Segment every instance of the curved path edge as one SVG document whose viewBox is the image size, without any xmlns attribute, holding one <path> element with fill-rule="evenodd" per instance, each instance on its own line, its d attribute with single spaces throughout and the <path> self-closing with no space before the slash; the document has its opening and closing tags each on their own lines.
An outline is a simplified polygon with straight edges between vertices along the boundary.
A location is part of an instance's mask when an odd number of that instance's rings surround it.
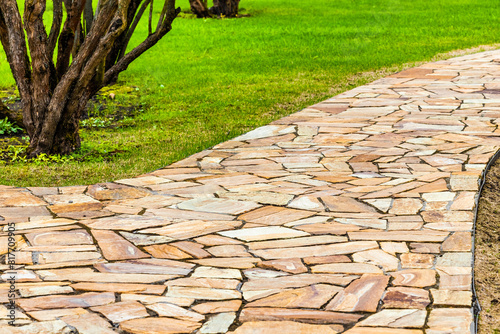
<svg viewBox="0 0 500 334">
<path fill-rule="evenodd" d="M 151 173 L 132 178 L 88 186 L 16 188 L 0 185 L 0 253 L 4 258 L 0 286 L 0 332 L 11 333 L 170 333 L 287 333 L 406 334 L 475 333 L 474 316 L 479 309 L 473 293 L 473 241 L 475 214 L 482 176 L 500 147 L 500 51 L 495 50 L 422 65 L 353 89 Z"/>
</svg>

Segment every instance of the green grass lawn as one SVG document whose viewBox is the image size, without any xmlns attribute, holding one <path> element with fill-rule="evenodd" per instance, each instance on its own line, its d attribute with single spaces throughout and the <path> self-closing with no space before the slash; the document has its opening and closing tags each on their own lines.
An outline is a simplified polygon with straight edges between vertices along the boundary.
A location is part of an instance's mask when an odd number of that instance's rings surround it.
<svg viewBox="0 0 500 334">
<path fill-rule="evenodd" d="M 82 129 L 84 152 L 121 150 L 121 154 L 105 161 L 94 159 L 90 161 L 41 164 L 11 164 L 0 166 L 0 184 L 26 186 L 87 184 L 114 180 L 151 171 L 329 97 L 334 94 L 372 80 L 373 76 L 359 76 L 358 73 L 388 69 L 395 72 L 408 64 L 429 60 L 438 53 L 500 42 L 500 8 L 496 1 L 464 0 L 418 0 L 408 1 L 386 0 L 241 0 L 240 7 L 247 16 L 236 19 L 196 19 L 184 14 L 173 22 L 173 29 L 160 43 L 137 60 L 120 77 L 120 84 L 136 87 L 131 93 L 124 93 L 118 88 L 116 102 L 142 104 L 143 111 L 127 122 L 128 126 L 111 129 Z M 10 88 L 14 83 L 3 53 L 0 57 L 0 88 Z M 188 0 L 177 2 L 184 11 L 189 9 Z M 136 41 L 148 30 L 144 24 Z"/>
</svg>

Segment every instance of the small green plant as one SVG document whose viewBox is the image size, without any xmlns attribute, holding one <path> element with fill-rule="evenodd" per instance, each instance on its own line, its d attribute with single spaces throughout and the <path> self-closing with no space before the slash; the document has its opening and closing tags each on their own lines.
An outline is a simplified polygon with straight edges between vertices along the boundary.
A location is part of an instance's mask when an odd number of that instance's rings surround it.
<svg viewBox="0 0 500 334">
<path fill-rule="evenodd" d="M 13 124 L 9 121 L 7 117 L 5 119 L 1 120 L 0 121 L 0 135 L 16 133 L 23 130 L 21 128 Z"/>
<path fill-rule="evenodd" d="M 92 118 L 85 119 L 80 121 L 80 123 L 81 127 L 86 128 L 105 128 L 110 126 L 112 122 L 110 118 L 98 117 L 90 117 Z"/>
</svg>

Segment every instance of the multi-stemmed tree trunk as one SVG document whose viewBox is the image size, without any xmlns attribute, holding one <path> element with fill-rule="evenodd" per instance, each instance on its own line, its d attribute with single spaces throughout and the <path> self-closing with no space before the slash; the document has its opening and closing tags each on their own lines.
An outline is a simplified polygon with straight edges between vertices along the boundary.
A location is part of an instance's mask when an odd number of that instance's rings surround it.
<svg viewBox="0 0 500 334">
<path fill-rule="evenodd" d="M 171 30 L 171 24 L 181 10 L 175 7 L 175 0 L 163 0 L 163 7 L 155 28 L 153 30 L 153 0 L 100 0 L 94 11 L 91 0 L 53 0 L 53 18 L 48 35 L 43 20 L 43 15 L 46 9 L 46 0 L 25 0 L 24 14 L 22 17 L 16 0 L 0 0 L 0 38 L 18 88 L 21 100 L 23 124 L 30 138 L 28 156 L 33 157 L 42 153 L 51 154 L 68 154 L 80 147 L 79 121 L 88 100 L 103 87 L 116 81 L 120 72 L 124 71 L 130 63 L 154 45 Z M 126 49 L 138 23 L 149 5 L 149 33 L 144 41 L 127 53 Z M 20 117 L 10 114 L 9 118 L 14 121 Z M 5 112 L 5 106 L 0 102 L 0 111 Z"/>
<path fill-rule="evenodd" d="M 213 15 L 220 17 L 222 16 L 227 17 L 236 17 L 238 14 L 239 0 L 213 0 L 213 7 L 208 8 L 207 0 L 189 0 L 192 13 L 194 13 L 199 18 L 204 18 L 209 17 Z"/>
</svg>

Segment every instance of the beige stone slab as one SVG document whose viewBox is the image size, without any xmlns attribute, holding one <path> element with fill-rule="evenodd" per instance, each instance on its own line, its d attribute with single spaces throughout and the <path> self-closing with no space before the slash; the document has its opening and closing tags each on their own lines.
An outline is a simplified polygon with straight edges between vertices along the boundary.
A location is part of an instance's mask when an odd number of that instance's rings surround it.
<svg viewBox="0 0 500 334">
<path fill-rule="evenodd" d="M 164 284 L 167 286 L 173 286 L 196 287 L 202 287 L 220 289 L 236 289 L 241 282 L 237 279 L 230 279 L 207 277 L 185 277 L 166 281 Z"/>
<path fill-rule="evenodd" d="M 375 312 L 377 308 L 378 304 L 387 285 L 389 280 L 388 276 L 381 275 L 365 274 L 359 279 L 354 281 L 346 288 L 337 294 L 334 298 L 326 307 L 327 310 L 346 312 Z"/>
<path fill-rule="evenodd" d="M 186 275 L 190 273 L 194 265 L 178 261 L 163 259 L 142 259 L 140 260 L 133 260 L 109 263 L 103 263 L 95 264 L 94 267 L 101 272 L 106 273 L 139 274 L 157 274 Z"/>
<path fill-rule="evenodd" d="M 473 317 L 470 308 L 438 308 L 431 311 L 428 322 L 429 329 L 426 330 L 426 334 L 439 334 L 450 333 L 454 334 L 465 333 L 469 333 L 472 325 Z"/>
<path fill-rule="evenodd" d="M 449 234 L 448 232 L 432 231 L 394 231 L 380 232 L 376 231 L 360 232 L 352 231 L 354 232 L 348 232 L 349 238 L 352 240 L 366 240 L 389 241 L 404 241 L 427 242 L 440 242 L 444 241 Z"/>
<path fill-rule="evenodd" d="M 366 327 L 355 327 L 343 333 L 348 334 L 423 334 L 423 330 L 411 329 L 404 329 L 386 328 L 378 327 L 380 328 Z"/>
<path fill-rule="evenodd" d="M 302 274 L 273 277 L 265 277 L 259 278 L 255 277 L 243 283 L 240 291 L 256 291 L 270 289 L 278 289 L 297 288 L 320 283 L 345 286 L 358 277 L 353 275 L 333 274 L 311 274 L 305 273 Z"/>
<path fill-rule="evenodd" d="M 198 198 L 187 201 L 183 202 L 177 205 L 178 209 L 197 211 L 207 212 L 211 213 L 232 214 L 240 214 L 251 210 L 261 206 L 251 201 L 240 201 L 224 199 L 214 198 Z"/>
<path fill-rule="evenodd" d="M 102 314 L 113 323 L 119 323 L 123 321 L 138 318 L 144 318 L 149 316 L 148 312 L 147 312 L 145 307 L 141 303 L 134 301 L 124 301 L 101 306 L 90 307 L 92 311 L 101 313 Z"/>
<path fill-rule="evenodd" d="M 192 307 L 193 310 L 201 314 L 209 314 L 227 312 L 234 312 L 238 311 L 242 303 L 242 300 L 227 300 L 229 301 L 215 302 L 211 302 L 201 303 L 196 305 Z"/>
<path fill-rule="evenodd" d="M 433 305 L 452 306 L 470 306 L 472 302 L 472 291 L 444 290 L 430 289 L 433 300 Z"/>
<path fill-rule="evenodd" d="M 410 328 L 422 328 L 424 325 L 426 320 L 427 314 L 426 310 L 404 309 L 406 310 L 394 309 L 384 309 L 358 323 L 359 326 L 376 327 Z"/>
<path fill-rule="evenodd" d="M 329 334 L 340 333 L 329 325 L 321 325 L 307 324 L 299 322 L 287 321 L 250 321 L 244 323 L 233 332 L 233 334 L 252 334 L 256 333 L 263 334 L 273 334 L 279 332 L 287 333 L 304 334 L 314 333 L 317 334 Z"/>
<path fill-rule="evenodd" d="M 115 333 L 112 328 L 110 323 L 97 314 L 88 312 L 90 313 L 71 315 L 64 316 L 62 319 L 64 322 L 72 326 L 77 329 L 80 334 L 95 334 L 93 333 L 111 334 Z"/>
<path fill-rule="evenodd" d="M 180 306 L 188 307 L 193 304 L 194 298 L 169 297 L 161 296 L 156 296 L 140 294 L 129 294 L 125 293 L 120 295 L 122 301 L 128 300 L 132 300 L 139 301 L 143 304 L 146 305 L 154 303 L 171 303 Z"/>
<path fill-rule="evenodd" d="M 197 237 L 216 232 L 228 230 L 232 230 L 242 225 L 242 223 L 238 221 L 207 221 L 193 220 L 173 224 L 165 227 L 147 229 L 140 231 L 140 233 L 155 234 L 166 236 L 177 239 L 188 239 Z"/>
<path fill-rule="evenodd" d="M 309 211 L 292 209 L 282 207 L 272 206 L 265 206 L 244 214 L 238 217 L 238 219 L 249 222 L 266 225 L 283 225 L 290 222 L 306 218 L 311 216 L 315 213 Z"/>
<path fill-rule="evenodd" d="M 52 285 L 45 285 L 43 286 L 25 286 L 27 287 L 18 286 L 19 294 L 24 298 L 38 296 L 46 295 L 63 294 L 67 294 L 75 292 L 71 287 L 67 286 Z"/>
<path fill-rule="evenodd" d="M 200 323 L 164 317 L 153 318 L 152 316 L 147 318 L 133 319 L 120 323 L 120 329 L 133 334 L 160 333 L 164 334 L 187 333 L 191 333 L 202 326 Z"/>
<path fill-rule="evenodd" d="M 178 275 L 163 275 L 141 274 L 106 273 L 95 272 L 91 271 L 82 272 L 82 270 L 76 270 L 71 268 L 71 269 L 40 270 L 36 272 L 46 281 L 62 281 L 67 280 L 75 282 L 91 282 L 114 283 L 150 283 L 159 282 L 178 277 Z"/>
<path fill-rule="evenodd" d="M 138 293 L 160 295 L 164 293 L 167 288 L 163 285 L 142 284 L 110 283 L 85 283 L 83 282 L 70 285 L 72 289 L 80 291 L 98 291 L 105 292 L 128 293 Z"/>
<path fill-rule="evenodd" d="M 261 261 L 260 259 L 251 257 L 235 257 L 233 258 L 213 258 L 194 260 L 190 260 L 190 262 L 196 263 L 201 265 L 208 266 L 227 268 L 243 269 L 247 269 L 252 268 Z"/>
<path fill-rule="evenodd" d="M 256 250 L 251 252 L 265 259 L 277 259 L 290 258 L 303 257 L 320 256 L 337 255 L 350 254 L 361 251 L 378 248 L 378 244 L 374 241 L 360 241 L 356 242 L 333 244 L 314 246 L 296 247 L 292 249 L 274 249 Z"/>
<path fill-rule="evenodd" d="M 230 231 L 220 232 L 218 233 L 227 237 L 236 238 L 247 242 L 260 240 L 279 239 L 308 236 L 309 234 L 305 232 L 296 230 L 294 229 L 277 226 L 272 226 L 268 227 L 263 227 L 249 228 Z"/>
<path fill-rule="evenodd" d="M 89 233 L 81 228 L 77 230 L 67 231 L 59 231 L 35 233 L 30 233 L 26 234 L 26 237 L 33 246 L 56 245 L 76 245 L 93 244 L 93 240 Z"/>
<path fill-rule="evenodd" d="M 294 289 L 272 295 L 247 304 L 245 307 L 268 307 L 291 308 L 314 308 L 318 309 L 332 298 L 336 294 L 340 291 L 342 291 L 342 288 L 336 286 L 323 284 L 315 284 L 307 287 Z"/>
<path fill-rule="evenodd" d="M 209 288 L 195 287 L 190 287 L 170 286 L 165 296 L 170 297 L 192 298 L 199 300 L 221 300 L 240 299 L 241 295 L 240 292 L 234 290 L 220 289 Z"/>
<path fill-rule="evenodd" d="M 109 292 L 103 293 L 94 293 L 86 293 L 79 295 L 70 296 L 64 295 L 56 295 L 37 297 L 26 299 L 18 299 L 18 305 L 27 312 L 40 310 L 62 308 L 70 308 L 87 307 L 110 304 L 114 302 L 115 300 L 114 294 Z"/>
<path fill-rule="evenodd" d="M 154 303 L 146 306 L 148 309 L 152 310 L 157 313 L 161 317 L 170 317 L 193 322 L 199 322 L 205 320 L 205 316 L 193 311 L 187 310 L 179 306 L 173 304 L 165 303 Z"/>
<path fill-rule="evenodd" d="M 68 308 L 64 309 L 58 309 L 38 311 L 27 312 L 31 317 L 39 321 L 49 321 L 58 319 L 66 316 L 86 314 L 90 312 L 83 308 Z"/>
<path fill-rule="evenodd" d="M 446 252 L 464 252 L 471 251 L 472 247 L 472 236 L 470 232 L 455 232 L 447 239 L 443 242 L 442 246 L 442 250 Z"/>
<path fill-rule="evenodd" d="M 429 269 L 406 269 L 391 274 L 394 278 L 391 285 L 397 286 L 420 287 L 424 287 L 433 286 L 436 282 L 436 271 Z"/>
<path fill-rule="evenodd" d="M 308 269 L 299 258 L 294 258 L 290 259 L 276 260 L 262 261 L 259 265 L 260 267 L 265 268 L 278 270 L 294 274 L 298 274 L 308 272 Z"/>
<path fill-rule="evenodd" d="M 352 274 L 356 275 L 367 274 L 382 274 L 383 272 L 380 268 L 376 266 L 371 264 L 361 263 L 333 263 L 329 264 L 325 264 L 317 265 L 310 268 L 313 273 L 323 273 L 346 274 Z"/>
<path fill-rule="evenodd" d="M 356 314 L 352 314 L 337 312 L 313 310 L 278 308 L 262 308 L 243 308 L 238 319 L 243 323 L 253 321 L 295 321 L 314 324 L 352 324 L 359 320 L 362 316 Z"/>
<path fill-rule="evenodd" d="M 301 237 L 289 239 L 282 239 L 270 241 L 252 242 L 247 243 L 248 247 L 253 250 L 275 248 L 285 248 L 305 246 L 336 243 L 344 242 L 348 241 L 346 237 L 326 235 L 318 235 L 320 236 Z"/>
</svg>

